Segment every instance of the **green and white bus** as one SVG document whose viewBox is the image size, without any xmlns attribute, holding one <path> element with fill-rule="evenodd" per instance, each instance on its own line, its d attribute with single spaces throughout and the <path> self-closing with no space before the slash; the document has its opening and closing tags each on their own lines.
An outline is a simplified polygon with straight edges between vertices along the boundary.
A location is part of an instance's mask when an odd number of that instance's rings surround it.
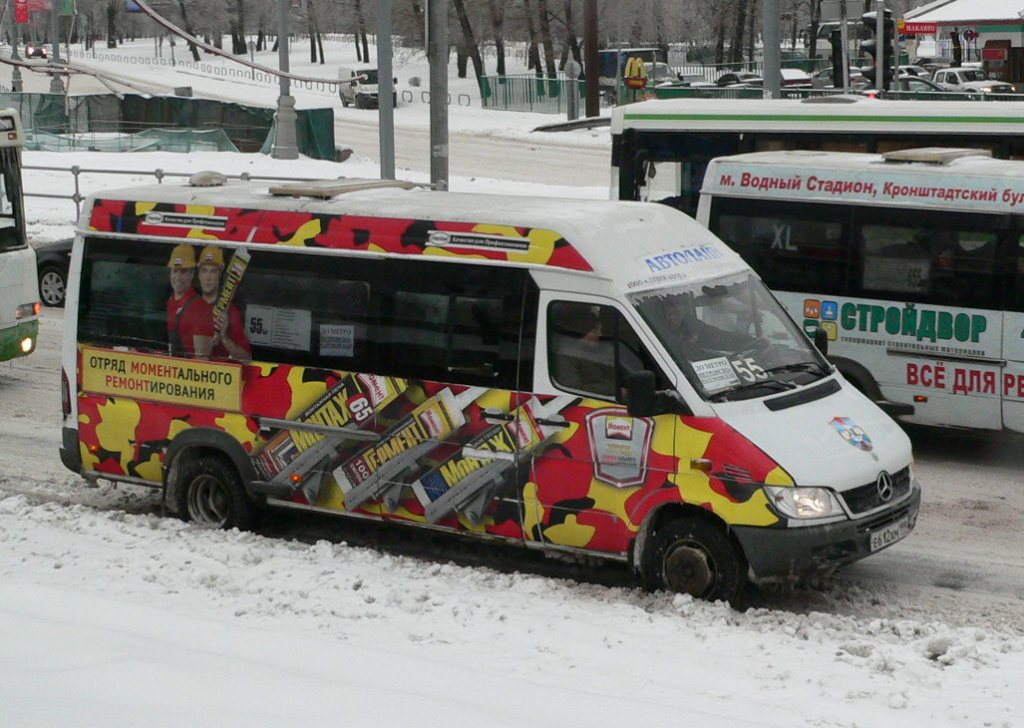
<svg viewBox="0 0 1024 728">
<path fill-rule="evenodd" d="M 890 412 L 918 424 L 1024 432 L 1024 161 L 998 160 L 975 149 L 922 148 L 879 155 L 812 151 L 761 152 L 716 159 L 707 166 L 697 218 L 753 266 L 809 335 L 822 328 L 829 338 L 829 357 L 847 379 Z"/>
<path fill-rule="evenodd" d="M 21 152 L 24 145 L 24 134 L 19 115 L 14 109 L 0 109 L 0 362 L 33 353 L 36 347 L 41 304 L 38 295 L 35 252 L 27 243 L 21 171 Z"/>
<path fill-rule="evenodd" d="M 842 95 L 793 100 L 727 99 L 680 99 L 647 101 L 615 108 L 611 122 L 612 144 L 611 195 L 612 199 L 668 201 L 691 216 L 696 212 L 702 181 L 709 161 L 722 156 L 753 152 L 804 149 L 827 151 L 882 153 L 901 149 L 951 145 L 989 150 L 995 158 L 1024 159 L 1024 102 L 944 101 L 894 101 Z"/>
</svg>

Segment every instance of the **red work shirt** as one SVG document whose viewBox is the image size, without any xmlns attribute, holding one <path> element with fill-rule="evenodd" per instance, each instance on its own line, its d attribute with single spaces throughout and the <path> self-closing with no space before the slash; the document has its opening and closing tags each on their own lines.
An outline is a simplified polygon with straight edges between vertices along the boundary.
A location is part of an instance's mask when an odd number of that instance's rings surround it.
<svg viewBox="0 0 1024 728">
<path fill-rule="evenodd" d="M 215 331 L 213 320 L 213 304 L 207 302 L 201 296 L 184 311 L 179 322 L 179 332 L 183 342 L 187 340 L 186 351 L 190 354 L 194 354 L 194 335 L 214 337 Z M 238 345 L 245 350 L 247 356 L 251 355 L 251 345 L 245 332 L 241 313 L 237 306 L 232 304 L 228 310 L 228 322 L 227 335 Z M 221 343 L 217 343 L 210 354 L 210 358 L 230 358 L 229 350 Z"/>
<path fill-rule="evenodd" d="M 173 294 L 169 297 L 167 304 L 167 335 L 172 354 L 178 354 L 182 352 L 189 354 L 193 353 L 193 338 L 175 340 L 176 328 L 180 333 L 179 314 L 186 306 L 190 300 L 198 296 L 198 292 L 193 288 L 188 288 L 180 299 L 176 299 Z"/>
</svg>

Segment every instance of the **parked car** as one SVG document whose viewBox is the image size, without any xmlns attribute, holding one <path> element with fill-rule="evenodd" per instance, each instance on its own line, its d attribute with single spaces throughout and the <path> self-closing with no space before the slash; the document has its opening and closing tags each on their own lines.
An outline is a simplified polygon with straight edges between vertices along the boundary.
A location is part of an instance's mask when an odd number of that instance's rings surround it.
<svg viewBox="0 0 1024 728">
<path fill-rule="evenodd" d="M 897 92 L 918 93 L 941 93 L 945 94 L 952 93 L 949 89 L 944 88 L 927 79 L 909 74 L 902 74 L 890 84 L 889 90 Z M 877 95 L 873 82 L 869 80 L 868 84 L 860 89 L 860 93 L 870 96 Z M 964 98 L 958 95 L 957 98 Z"/>
<path fill-rule="evenodd" d="M 899 65 L 898 70 L 899 74 L 902 75 L 906 74 L 928 79 L 931 80 L 932 74 L 927 69 L 920 65 Z"/>
<path fill-rule="evenodd" d="M 44 305 L 60 307 L 64 306 L 73 238 L 68 238 L 42 244 L 35 248 L 37 263 L 37 272 L 40 298 Z"/>
<path fill-rule="evenodd" d="M 943 68 L 947 68 L 951 65 L 949 61 L 940 57 L 926 57 L 922 56 L 917 58 L 912 64 L 918 66 L 925 68 L 929 73 L 934 75 L 935 71 Z"/>
<path fill-rule="evenodd" d="M 780 68 L 781 78 L 781 86 L 785 88 L 812 88 L 812 77 L 806 72 L 800 69 Z"/>
<path fill-rule="evenodd" d="M 48 52 L 45 46 L 40 44 L 30 43 L 25 46 L 25 54 L 26 58 L 48 58 Z"/>
<path fill-rule="evenodd" d="M 965 91 L 976 91 L 984 93 L 1002 94 L 1014 92 L 1014 87 L 1009 83 L 986 78 L 983 71 L 975 68 L 951 67 L 937 70 L 934 74 L 933 81 L 938 85 L 950 90 Z"/>
<path fill-rule="evenodd" d="M 841 87 L 841 79 L 838 84 L 833 81 L 833 69 L 830 67 L 817 72 L 812 78 L 812 86 L 815 88 L 837 88 Z M 860 69 L 855 67 L 850 67 L 848 75 L 851 87 L 856 88 L 867 84 L 868 82 Z"/>
<path fill-rule="evenodd" d="M 741 85 L 756 85 L 760 86 L 762 83 L 762 77 L 756 73 L 748 72 L 729 72 L 720 76 L 714 83 L 719 87 L 727 87 Z"/>
<path fill-rule="evenodd" d="M 648 86 L 654 87 L 677 84 L 680 80 L 679 76 L 668 64 L 660 62 L 645 62 L 644 66 L 646 74 Z"/>
<path fill-rule="evenodd" d="M 379 104 L 378 81 L 378 71 L 375 66 L 367 65 L 358 65 L 353 67 L 339 66 L 339 79 L 346 82 L 340 84 L 338 93 L 343 106 L 347 107 L 352 103 L 358 108 L 366 109 L 368 108 L 377 109 Z M 397 108 L 397 91 L 393 91 L 393 106 Z M 397 77 L 392 81 L 397 85 Z"/>
</svg>

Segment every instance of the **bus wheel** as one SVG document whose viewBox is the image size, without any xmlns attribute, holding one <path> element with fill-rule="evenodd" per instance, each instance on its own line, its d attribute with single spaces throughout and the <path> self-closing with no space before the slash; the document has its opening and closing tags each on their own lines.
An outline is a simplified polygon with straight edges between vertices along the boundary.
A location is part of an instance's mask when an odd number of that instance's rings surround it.
<svg viewBox="0 0 1024 728">
<path fill-rule="evenodd" d="M 251 524 L 252 510 L 237 472 L 225 458 L 213 455 L 204 455 L 190 460 L 182 466 L 178 490 L 178 512 L 201 527 L 228 529 L 233 528 L 245 529 Z"/>
<path fill-rule="evenodd" d="M 733 601 L 737 599 L 745 583 L 742 559 L 721 529 L 699 518 L 685 517 L 666 524 L 657 530 L 648 549 L 645 571 L 656 579 L 662 588 L 674 592 L 688 594 L 700 599 Z"/>
</svg>

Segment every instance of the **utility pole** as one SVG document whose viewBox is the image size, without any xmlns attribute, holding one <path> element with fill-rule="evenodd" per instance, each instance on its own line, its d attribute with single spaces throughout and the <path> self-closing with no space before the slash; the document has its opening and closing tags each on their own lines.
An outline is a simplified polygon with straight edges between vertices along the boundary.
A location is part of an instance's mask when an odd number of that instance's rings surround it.
<svg viewBox="0 0 1024 728">
<path fill-rule="evenodd" d="M 63 95 L 65 90 L 58 71 L 60 59 L 59 20 L 60 8 L 60 4 L 59 0 L 51 0 L 50 19 L 50 30 L 52 46 L 49 63 L 52 72 L 51 76 L 50 93 Z"/>
<path fill-rule="evenodd" d="M 447 190 L 449 181 L 449 161 L 447 101 L 448 95 L 448 0 L 427 0 L 427 45 L 430 74 L 429 84 L 430 102 L 431 183 L 437 190 Z"/>
<path fill-rule="evenodd" d="M 394 87 L 392 71 L 392 20 L 391 13 L 393 0 L 378 0 L 378 22 L 377 57 L 380 163 L 381 179 L 395 179 L 394 110 Z"/>
<path fill-rule="evenodd" d="M 596 117 L 600 115 L 599 77 L 598 30 L 598 19 L 597 0 L 584 0 L 584 66 L 586 97 L 585 104 L 585 116 L 590 117 Z"/>
<path fill-rule="evenodd" d="M 275 140 L 272 146 L 272 157 L 278 159 L 298 159 L 296 126 L 297 118 L 295 111 L 295 100 L 290 95 L 290 83 L 286 75 L 289 71 L 288 0 L 278 0 L 278 26 L 279 68 L 283 73 L 279 76 L 280 86 L 280 94 L 277 107 Z"/>
<path fill-rule="evenodd" d="M 23 91 L 23 85 L 20 67 L 16 64 L 21 60 L 18 49 L 19 43 L 19 34 L 18 23 L 15 17 L 13 5 L 14 0 L 10 0 L 8 7 L 9 16 L 12 20 L 11 26 L 12 30 L 12 50 L 11 59 L 16 62 L 12 67 L 12 92 L 19 93 Z"/>
<path fill-rule="evenodd" d="M 884 25 L 884 17 L 885 9 L 883 0 L 877 0 L 876 7 L 876 31 L 875 35 L 876 49 L 876 77 L 875 88 L 881 93 L 886 89 L 885 80 L 885 61 L 884 56 L 886 43 Z"/>
<path fill-rule="evenodd" d="M 781 65 L 780 42 L 781 42 L 779 0 L 763 0 L 763 97 L 767 99 L 779 98 L 781 90 Z"/>
</svg>

